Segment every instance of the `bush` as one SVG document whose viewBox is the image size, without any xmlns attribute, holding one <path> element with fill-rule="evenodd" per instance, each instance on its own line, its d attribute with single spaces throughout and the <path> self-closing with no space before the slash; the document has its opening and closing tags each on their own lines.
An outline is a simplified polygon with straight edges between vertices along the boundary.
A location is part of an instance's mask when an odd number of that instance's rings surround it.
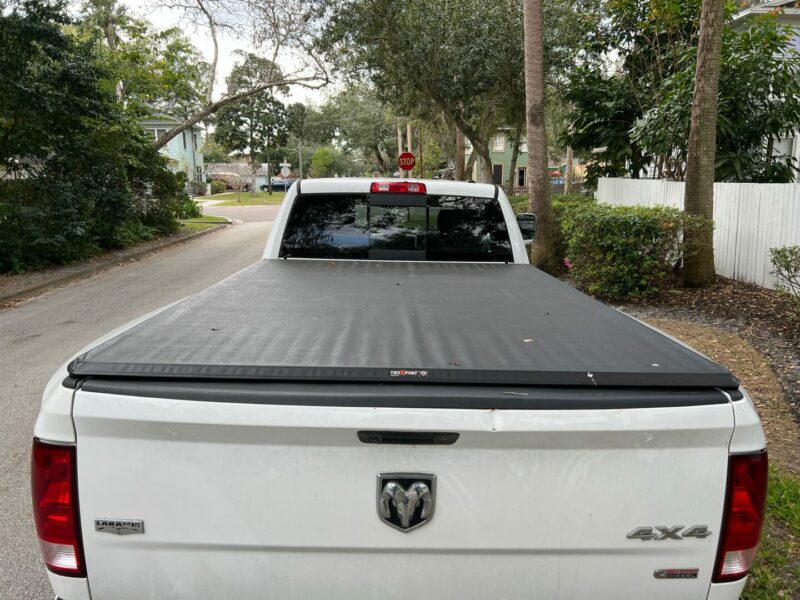
<svg viewBox="0 0 800 600">
<path fill-rule="evenodd" d="M 774 248 L 770 249 L 771 260 L 773 267 L 772 273 L 776 278 L 779 290 L 793 300 L 796 311 L 800 316 L 800 246 L 788 246 L 786 247 Z"/>
<path fill-rule="evenodd" d="M 225 182 L 221 180 L 213 180 L 211 183 L 211 194 L 217 194 L 222 193 L 226 191 L 227 187 Z"/>
<path fill-rule="evenodd" d="M 176 216 L 179 219 L 190 219 L 202 216 L 202 210 L 200 204 L 192 199 L 186 198 L 180 205 Z"/>
<path fill-rule="evenodd" d="M 158 232 L 155 228 L 144 225 L 138 221 L 131 221 L 118 229 L 116 233 L 116 245 L 124 247 L 133 245 L 139 242 L 151 240 L 155 238 Z"/>
<path fill-rule="evenodd" d="M 528 212 L 528 197 L 525 195 L 512 195 L 508 197 L 512 207 L 513 211 L 514 209 L 515 214 L 519 214 Z"/>
<path fill-rule="evenodd" d="M 207 191 L 207 184 L 203 181 L 191 181 L 189 184 L 189 189 L 192 196 L 204 196 Z"/>
<path fill-rule="evenodd" d="M 565 261 L 568 257 L 568 244 L 569 240 L 566 232 L 570 227 L 575 215 L 596 205 L 596 200 L 592 196 L 574 195 L 560 195 L 553 198 L 552 205 L 552 215 L 554 227 L 553 236 L 554 251 L 557 265 L 555 271 L 560 272 L 567 271 Z"/>
<path fill-rule="evenodd" d="M 64 12 L 64 3 L 33 3 L 23 3 L 25 10 L 0 11 L 0 35 L 5 43 L 2 61 L 4 75 L 0 79 L 0 173 L 0 272 L 18 272 L 42 266 L 82 260 L 104 249 L 126 245 L 178 227 L 176 216 L 188 198 L 147 134 L 140 128 L 138 113 L 118 101 L 107 83 L 115 78 L 112 66 L 91 36 L 77 36 L 63 25 L 71 21 Z"/>
<path fill-rule="evenodd" d="M 671 280 L 684 255 L 683 233 L 690 228 L 696 229 L 713 226 L 708 222 L 673 208 L 659 207 L 611 206 L 602 204 L 585 206 L 579 210 L 569 212 L 568 217 L 562 224 L 562 230 L 567 240 L 568 257 L 571 264 L 571 273 L 576 284 L 590 294 L 613 300 L 654 295 L 660 292 Z"/>
</svg>

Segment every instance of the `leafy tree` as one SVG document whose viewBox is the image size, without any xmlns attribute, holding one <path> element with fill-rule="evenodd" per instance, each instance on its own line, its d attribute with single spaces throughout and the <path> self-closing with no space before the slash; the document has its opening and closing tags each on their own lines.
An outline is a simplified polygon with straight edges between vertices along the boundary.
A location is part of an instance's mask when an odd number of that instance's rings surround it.
<svg viewBox="0 0 800 600">
<path fill-rule="evenodd" d="M 443 3 L 436 0 L 414 0 L 398 3 L 387 0 L 347 0 L 331 5 L 322 44 L 332 62 L 372 80 L 382 98 L 402 113 L 413 115 L 420 106 L 435 106 L 450 124 L 464 133 L 483 160 L 482 180 L 491 181 L 489 141 L 503 118 L 501 106 L 509 95 L 509 74 L 515 75 L 515 84 L 522 88 L 521 50 L 522 24 L 520 5 L 511 0 L 503 0 L 500 4 L 466 0 Z"/>
<path fill-rule="evenodd" d="M 318 31 L 311 24 L 310 13 L 318 0 L 184 0 L 171 0 L 170 6 L 181 11 L 185 21 L 208 32 L 212 42 L 212 57 L 206 72 L 203 99 L 199 106 L 182 118 L 181 122 L 156 141 L 156 147 L 161 147 L 185 130 L 198 123 L 208 121 L 227 105 L 265 94 L 272 94 L 289 85 L 318 89 L 328 84 L 328 75 L 324 64 L 313 48 Z M 251 78 L 234 92 L 230 88 L 219 97 L 214 94 L 218 68 L 219 44 L 218 39 L 220 30 L 228 30 L 251 41 L 251 54 L 273 64 L 285 57 L 284 63 L 292 67 L 284 70 L 268 69 L 257 71 L 258 77 Z"/>
<path fill-rule="evenodd" d="M 689 129 L 698 42 L 699 2 L 675 3 L 659 0 L 644 4 L 631 0 L 618 0 L 608 4 L 609 14 L 596 39 L 586 44 L 581 66 L 573 71 L 564 96 L 572 105 L 562 143 L 572 145 L 579 154 L 589 157 L 588 179 L 627 174 L 636 178 L 647 166 L 653 166 L 657 176 L 680 180 L 686 176 Z M 774 16 L 765 16 L 753 22 L 750 31 L 739 32 L 726 28 L 723 33 L 716 128 L 715 180 L 722 181 L 792 181 L 798 168 L 791 157 L 775 153 L 774 140 L 791 135 L 800 125 L 798 106 L 800 99 L 800 56 L 789 45 L 793 30 L 779 26 Z M 615 69 L 608 69 L 608 51 L 619 53 Z"/>
<path fill-rule="evenodd" d="M 716 135 L 715 181 L 789 182 L 794 180 L 797 167 L 792 156 L 777 153 L 774 145 L 775 139 L 791 137 L 800 125 L 800 55 L 789 46 L 794 30 L 779 25 L 775 16 L 764 16 L 754 23 L 751 29 L 745 32 L 724 31 L 722 48 Z M 633 128 L 633 137 L 654 156 L 669 156 L 672 164 L 681 165 L 686 162 L 694 79 L 695 49 L 689 49 L 682 59 L 687 67 L 676 73 L 665 82 L 661 101 L 649 110 Z M 666 174 L 680 179 L 681 170 L 664 168 Z"/>
<path fill-rule="evenodd" d="M 572 106 L 567 118 L 569 124 L 562 141 L 583 155 L 592 157 L 587 168 L 587 181 L 591 183 L 603 176 L 619 177 L 627 173 L 637 179 L 642 169 L 649 164 L 649 159 L 631 133 L 642 113 L 630 80 L 619 73 L 608 75 L 596 68 L 582 67 L 574 70 L 572 84 L 566 89 L 565 98 Z"/>
<path fill-rule="evenodd" d="M 84 5 L 84 17 L 80 24 L 80 29 L 85 35 L 95 37 L 98 30 L 102 35 L 102 53 L 106 60 L 111 79 L 109 83 L 115 90 L 117 96 L 131 112 L 140 117 L 168 115 L 177 118 L 184 118 L 198 110 L 204 102 L 205 87 L 210 67 L 202 58 L 200 54 L 178 28 L 171 28 L 161 32 L 155 31 L 147 21 L 130 17 L 124 8 L 119 6 L 116 0 L 88 0 Z"/>
<path fill-rule="evenodd" d="M 256 174 L 260 157 L 265 157 L 270 169 L 267 181 L 269 193 L 272 194 L 271 177 L 274 173 L 270 152 L 277 146 L 285 145 L 288 133 L 287 126 L 287 112 L 285 106 L 270 94 L 266 93 L 250 96 L 225 106 L 219 111 L 217 125 L 214 135 L 216 140 L 229 151 L 249 152 L 252 177 L 251 194 L 256 194 Z M 271 62 L 252 54 L 246 54 L 242 63 L 235 66 L 228 79 L 228 86 L 230 93 L 236 94 L 238 89 L 248 89 L 254 80 L 261 80 L 265 72 L 277 70 L 276 66 Z"/>
<path fill-rule="evenodd" d="M 349 158 L 345 153 L 338 149 L 330 146 L 324 146 L 317 149 L 313 154 L 311 160 L 310 175 L 315 178 L 324 177 L 357 175 L 363 172 L 363 166 L 356 163 Z"/>
<path fill-rule="evenodd" d="M 0 15 L 0 70 L 4 74 L 0 81 L 0 271 L 21 270 L 34 266 L 83 258 L 102 248 L 128 244 L 153 235 L 156 230 L 169 231 L 176 227 L 175 215 L 183 199 L 176 180 L 142 130 L 118 102 L 108 84 L 111 74 L 98 50 L 96 39 L 74 36 L 63 2 L 28 0 L 11 4 L 8 11 Z"/>
<path fill-rule="evenodd" d="M 323 107 L 323 111 L 336 125 L 339 139 L 347 150 L 361 152 L 368 162 L 373 163 L 374 169 L 383 173 L 390 172 L 393 168 L 391 157 L 395 155 L 395 129 L 394 118 L 391 112 L 380 100 L 374 90 L 366 86 L 352 85 L 331 98 Z"/>
</svg>

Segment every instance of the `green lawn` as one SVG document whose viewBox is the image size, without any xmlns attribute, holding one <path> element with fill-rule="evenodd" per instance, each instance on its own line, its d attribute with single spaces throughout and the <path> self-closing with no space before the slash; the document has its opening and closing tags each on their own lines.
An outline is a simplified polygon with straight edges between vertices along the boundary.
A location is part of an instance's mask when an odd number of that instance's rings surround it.
<svg viewBox="0 0 800 600">
<path fill-rule="evenodd" d="M 209 229 L 228 222 L 225 218 L 209 215 L 204 215 L 199 217 L 188 219 L 180 220 L 181 226 L 183 231 L 201 231 L 207 229 Z"/>
<path fill-rule="evenodd" d="M 284 197 L 285 192 L 274 191 L 271 196 L 266 192 L 258 192 L 254 195 L 248 192 L 242 192 L 239 202 L 235 193 L 231 192 L 194 198 L 199 201 L 208 200 L 223 200 L 216 206 L 240 206 L 263 205 L 271 205 L 280 204 Z"/>
</svg>

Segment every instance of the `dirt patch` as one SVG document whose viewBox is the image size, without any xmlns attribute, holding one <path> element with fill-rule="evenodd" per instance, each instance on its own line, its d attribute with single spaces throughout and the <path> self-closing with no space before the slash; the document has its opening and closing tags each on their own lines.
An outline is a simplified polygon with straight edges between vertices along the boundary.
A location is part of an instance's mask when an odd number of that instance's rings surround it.
<svg viewBox="0 0 800 600">
<path fill-rule="evenodd" d="M 632 302 L 622 307 L 627 312 L 643 319 L 660 318 L 677 319 L 724 329 L 737 334 L 766 356 L 775 369 L 787 395 L 795 420 L 800 424 L 800 317 L 794 311 L 792 301 L 777 291 L 719 277 L 711 287 L 700 289 L 679 289 L 666 292 L 656 298 Z"/>
<path fill-rule="evenodd" d="M 800 427 L 793 417 L 793 412 L 777 376 L 767 359 L 747 341 L 732 333 L 710 326 L 676 320 L 647 318 L 649 323 L 679 339 L 728 368 L 736 375 L 752 397 L 761 418 L 768 441 L 770 462 L 800 477 Z"/>
</svg>

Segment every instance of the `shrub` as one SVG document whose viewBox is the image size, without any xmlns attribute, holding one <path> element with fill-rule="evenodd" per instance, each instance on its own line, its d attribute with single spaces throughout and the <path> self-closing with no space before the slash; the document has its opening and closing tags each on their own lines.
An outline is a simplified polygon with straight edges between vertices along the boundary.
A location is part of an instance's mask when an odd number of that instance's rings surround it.
<svg viewBox="0 0 800 600">
<path fill-rule="evenodd" d="M 176 216 L 179 219 L 188 219 L 200 217 L 202 213 L 201 205 L 197 202 L 190 198 L 186 198 L 180 205 Z"/>
<path fill-rule="evenodd" d="M 578 210 L 569 211 L 567 217 L 562 223 L 562 230 L 567 240 L 568 257 L 572 264 L 571 273 L 577 285 L 593 295 L 616 300 L 657 294 L 668 284 L 684 255 L 683 233 L 690 228 L 711 227 L 711 223 L 672 208 L 598 205 L 587 205 Z"/>
<path fill-rule="evenodd" d="M 796 312 L 800 315 L 800 246 L 785 246 L 787 247 L 771 248 L 770 250 L 771 260 L 773 267 L 772 273 L 776 278 L 779 290 L 793 300 Z"/>
<path fill-rule="evenodd" d="M 528 212 L 528 197 L 525 195 L 512 195 L 508 197 L 515 214 L 519 214 Z"/>
<path fill-rule="evenodd" d="M 552 203 L 552 215 L 554 227 L 553 240 L 556 263 L 554 272 L 562 272 L 566 270 L 564 261 L 568 258 L 568 242 L 567 231 L 570 227 L 575 215 L 584 210 L 590 208 L 597 203 L 592 196 L 574 195 L 560 195 L 553 198 Z"/>
<path fill-rule="evenodd" d="M 191 181 L 189 184 L 189 190 L 192 196 L 204 196 L 207 191 L 207 184 L 203 181 Z"/>
<path fill-rule="evenodd" d="M 222 193 L 226 191 L 227 187 L 225 182 L 220 180 L 213 180 L 211 183 L 211 194 L 217 194 Z"/>
<path fill-rule="evenodd" d="M 155 228 L 144 225 L 138 221 L 132 221 L 119 228 L 116 232 L 116 245 L 124 247 L 133 245 L 139 242 L 154 239 L 158 233 Z"/>
</svg>

